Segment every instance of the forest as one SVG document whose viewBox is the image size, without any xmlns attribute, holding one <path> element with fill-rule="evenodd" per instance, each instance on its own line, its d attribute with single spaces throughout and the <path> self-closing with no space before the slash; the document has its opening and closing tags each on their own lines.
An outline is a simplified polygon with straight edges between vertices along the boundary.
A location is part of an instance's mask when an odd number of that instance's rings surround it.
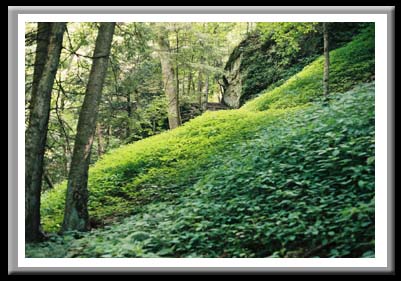
<svg viewBox="0 0 401 281">
<path fill-rule="evenodd" d="M 25 25 L 25 253 L 27 258 L 163 258 L 372 258 L 375 254 L 375 23 L 306 22 L 31 22 Z"/>
</svg>

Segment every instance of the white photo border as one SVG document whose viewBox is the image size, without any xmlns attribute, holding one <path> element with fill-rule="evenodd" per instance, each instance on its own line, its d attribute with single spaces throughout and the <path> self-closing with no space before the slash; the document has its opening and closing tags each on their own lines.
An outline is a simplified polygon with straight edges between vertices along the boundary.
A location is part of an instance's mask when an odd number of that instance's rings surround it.
<svg viewBox="0 0 401 281">
<path fill-rule="evenodd" d="M 387 68 L 387 41 L 387 15 L 374 13 L 369 14 L 238 14 L 100 14 L 18 14 L 18 21 L 18 172 L 19 176 L 18 193 L 18 268 L 33 267 L 58 267 L 125 268 L 151 268 L 155 267 L 162 268 L 176 267 L 185 268 L 239 268 L 284 268 L 288 267 L 313 268 L 340 268 L 357 267 L 362 268 L 377 267 L 384 268 L 388 267 L 387 198 L 387 135 L 387 102 Z M 155 258 L 119 258 L 85 259 L 75 258 L 71 259 L 37 258 L 25 258 L 24 212 L 25 196 L 23 179 L 25 156 L 25 121 L 25 95 L 24 91 L 25 87 L 24 59 L 25 55 L 25 22 L 55 21 L 78 22 L 107 21 L 130 22 L 232 22 L 237 21 L 262 22 L 375 22 L 375 92 L 375 162 L 375 258 L 360 258 L 310 259 L 287 258 L 275 259 L 243 258 L 239 259 L 207 258 Z"/>
</svg>

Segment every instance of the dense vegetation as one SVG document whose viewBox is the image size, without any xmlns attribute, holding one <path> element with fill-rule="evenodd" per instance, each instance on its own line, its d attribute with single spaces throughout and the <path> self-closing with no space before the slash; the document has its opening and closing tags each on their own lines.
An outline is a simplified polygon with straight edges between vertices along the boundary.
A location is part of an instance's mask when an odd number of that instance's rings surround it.
<svg viewBox="0 0 401 281">
<path fill-rule="evenodd" d="M 117 24 L 114 34 L 108 69 L 99 106 L 96 131 L 90 163 L 95 163 L 102 154 L 112 149 L 168 130 L 168 125 L 165 96 L 161 79 L 161 67 L 154 41 L 159 26 L 148 23 L 130 22 Z M 98 23 L 87 22 L 81 23 L 67 23 L 58 69 L 51 98 L 50 113 L 44 160 L 45 179 L 43 189 L 49 189 L 67 178 L 75 140 L 77 121 L 89 76 Z M 170 54 L 177 81 L 179 99 L 183 122 L 201 114 L 203 110 L 191 110 L 191 108 L 200 108 L 200 102 L 206 102 L 204 95 L 209 92 L 209 101 L 217 101 L 217 97 L 221 94 L 218 82 L 223 72 L 223 63 L 237 43 L 245 36 L 244 23 L 171 23 L 167 24 L 165 33 L 169 35 L 170 43 Z M 26 25 L 26 76 L 26 124 L 28 124 L 28 118 L 31 106 L 31 91 L 33 83 L 37 27 L 33 22 Z"/>
<path fill-rule="evenodd" d="M 330 81 L 333 93 L 328 100 L 321 97 L 322 58 L 318 58 L 279 87 L 268 90 L 238 110 L 207 112 L 178 128 L 110 151 L 91 167 L 89 173 L 89 210 L 93 226 L 105 226 L 86 233 L 72 232 L 63 236 L 51 234 L 49 241 L 27 246 L 27 256 L 34 257 L 299 257 L 370 257 L 374 255 L 374 83 L 370 82 L 374 79 L 374 30 L 370 27 L 348 44 L 330 53 L 332 59 Z M 62 221 L 66 184 L 62 183 L 42 196 L 42 224 L 46 231 L 57 232 Z"/>
<path fill-rule="evenodd" d="M 266 89 L 271 90 L 281 85 L 292 76 L 300 71 L 307 65 L 321 55 L 323 51 L 323 44 L 318 25 L 307 23 L 302 24 L 298 23 L 278 23 L 274 24 L 258 23 L 257 28 L 242 41 L 233 51 L 227 61 L 225 68 L 228 71 L 234 68 L 236 61 L 240 58 L 240 65 L 238 70 L 241 81 L 241 94 L 240 103 L 241 105 L 259 94 Z M 329 27 L 329 32 L 331 49 L 336 49 L 351 41 L 355 35 L 371 24 L 367 23 L 332 23 Z"/>
</svg>

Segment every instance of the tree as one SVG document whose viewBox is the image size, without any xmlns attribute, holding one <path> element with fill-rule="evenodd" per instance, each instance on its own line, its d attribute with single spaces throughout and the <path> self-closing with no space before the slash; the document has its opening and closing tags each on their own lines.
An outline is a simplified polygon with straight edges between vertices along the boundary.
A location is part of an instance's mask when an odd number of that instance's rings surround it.
<svg viewBox="0 0 401 281">
<path fill-rule="evenodd" d="M 84 231 L 90 229 L 88 210 L 87 211 L 88 191 L 87 184 L 91 150 L 96 126 L 97 114 L 107 69 L 112 40 L 115 27 L 115 23 L 112 22 L 108 23 L 101 23 L 96 41 L 93 57 L 93 61 L 86 90 L 85 97 L 80 112 L 78 122 L 74 148 L 68 179 L 66 201 L 63 225 L 63 231 L 74 230 Z"/>
<path fill-rule="evenodd" d="M 327 97 L 329 93 L 329 67 L 330 63 L 329 50 L 329 43 L 328 26 L 327 28 L 328 24 L 329 23 L 323 22 L 323 30 L 324 50 L 324 64 L 323 83 L 323 93 L 325 97 Z"/>
<path fill-rule="evenodd" d="M 39 22 L 37 25 L 36 45 L 35 58 L 32 85 L 30 105 L 31 107 L 34 102 L 37 95 L 38 85 L 43 72 L 46 61 L 49 44 L 51 27 L 51 23 L 45 22 Z M 32 110 L 30 112 L 32 115 Z"/>
<path fill-rule="evenodd" d="M 67 23 L 44 23 L 38 25 L 38 41 L 35 62 L 36 62 L 32 89 L 30 118 L 26 133 L 25 164 L 25 233 L 26 241 L 38 241 L 42 236 L 40 229 L 40 199 L 43 171 L 43 163 L 49 118 L 51 94 L 56 73 L 59 63 L 64 31 Z"/>
<path fill-rule="evenodd" d="M 159 55 L 161 63 L 162 69 L 162 76 L 164 87 L 165 93 L 167 98 L 168 108 L 168 112 L 169 128 L 173 129 L 181 125 L 181 120 L 180 115 L 178 98 L 176 84 L 174 80 L 175 76 L 174 69 L 170 53 L 170 46 L 168 38 L 168 33 L 166 27 L 160 26 L 158 31 L 157 38 L 157 42 L 159 50 Z"/>
<path fill-rule="evenodd" d="M 317 23 L 311 22 L 275 22 L 271 23 L 257 23 L 256 29 L 261 33 L 263 40 L 267 40 L 271 39 L 276 43 L 277 47 L 277 53 L 281 58 L 280 65 L 284 66 L 289 65 L 291 61 L 296 57 L 301 50 L 300 44 L 304 39 L 304 37 L 315 32 L 316 32 Z"/>
</svg>

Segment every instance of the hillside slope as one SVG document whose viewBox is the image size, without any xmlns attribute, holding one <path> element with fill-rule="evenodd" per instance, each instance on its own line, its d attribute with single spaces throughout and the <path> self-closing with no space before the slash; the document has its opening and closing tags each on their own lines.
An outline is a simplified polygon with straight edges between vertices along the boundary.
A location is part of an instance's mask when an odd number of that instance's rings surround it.
<svg viewBox="0 0 401 281">
<path fill-rule="evenodd" d="M 193 256 L 216 257 L 318 256 L 323 257 L 350 256 L 372 256 L 374 249 L 374 84 L 364 84 L 344 94 L 331 94 L 329 103 L 320 101 L 322 62 L 320 58 L 279 87 L 266 93 L 237 110 L 208 112 L 179 128 L 120 148 L 107 154 L 91 168 L 89 177 L 90 199 L 89 206 L 93 225 L 108 224 L 119 216 L 131 216 L 123 221 L 89 233 L 53 237 L 50 242 L 27 246 L 27 256 L 114 257 L 160 256 L 189 257 Z M 369 29 L 349 44 L 332 52 L 332 68 L 331 81 L 333 91 L 344 92 L 365 81 L 371 80 L 374 75 L 374 30 Z M 44 230 L 57 231 L 62 220 L 65 190 L 64 183 L 43 196 L 42 213 Z"/>
</svg>

